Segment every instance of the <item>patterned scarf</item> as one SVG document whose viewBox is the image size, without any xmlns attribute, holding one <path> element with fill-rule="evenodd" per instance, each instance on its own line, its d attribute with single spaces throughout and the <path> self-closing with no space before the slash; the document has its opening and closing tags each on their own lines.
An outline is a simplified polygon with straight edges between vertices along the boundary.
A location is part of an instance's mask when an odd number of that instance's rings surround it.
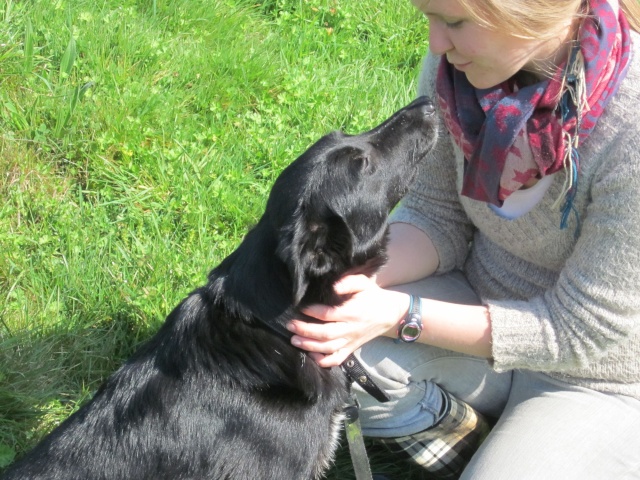
<svg viewBox="0 0 640 480">
<path fill-rule="evenodd" d="M 578 154 L 577 147 L 592 131 L 609 100 L 615 94 L 629 64 L 631 42 L 628 22 L 618 7 L 618 0 L 589 0 L 590 12 L 579 31 L 578 42 L 568 62 L 560 66 L 552 78 L 518 89 L 512 79 L 489 89 L 476 89 L 467 80 L 465 74 L 454 69 L 443 56 L 438 72 L 436 88 L 446 126 L 465 155 L 465 164 L 462 195 L 501 207 L 505 199 L 530 179 L 539 177 L 567 169 L 568 182 L 565 186 L 566 197 L 563 218 L 564 224 L 577 186 Z"/>
</svg>

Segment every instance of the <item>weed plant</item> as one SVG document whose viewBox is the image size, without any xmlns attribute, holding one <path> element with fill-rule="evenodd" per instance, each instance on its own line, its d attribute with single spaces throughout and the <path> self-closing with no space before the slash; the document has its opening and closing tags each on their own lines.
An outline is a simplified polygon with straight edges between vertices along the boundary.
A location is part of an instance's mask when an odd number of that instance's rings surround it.
<svg viewBox="0 0 640 480">
<path fill-rule="evenodd" d="M 0 471 L 88 399 L 103 379 L 155 331 L 171 309 L 194 287 L 204 283 L 207 272 L 232 250 L 261 213 L 271 184 L 281 169 L 324 133 L 339 128 L 353 134 L 370 128 L 413 98 L 420 60 L 427 47 L 427 26 L 407 0 L 354 1 L 316 0 L 6 0 L 0 10 L 0 346 Z M 329 478 L 352 479 L 348 456 L 342 452 Z"/>
</svg>

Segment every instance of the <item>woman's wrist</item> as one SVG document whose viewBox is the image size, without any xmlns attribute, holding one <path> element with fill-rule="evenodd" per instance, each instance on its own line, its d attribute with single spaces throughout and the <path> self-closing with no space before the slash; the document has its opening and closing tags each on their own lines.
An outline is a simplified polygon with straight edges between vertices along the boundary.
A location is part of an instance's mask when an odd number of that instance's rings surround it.
<svg viewBox="0 0 640 480">
<path fill-rule="evenodd" d="M 397 291 L 387 290 L 391 298 L 389 304 L 393 306 L 393 310 L 385 317 L 389 320 L 385 323 L 386 330 L 383 335 L 392 338 L 397 338 L 398 327 L 405 318 L 406 317 L 410 307 L 410 295 Z"/>
</svg>

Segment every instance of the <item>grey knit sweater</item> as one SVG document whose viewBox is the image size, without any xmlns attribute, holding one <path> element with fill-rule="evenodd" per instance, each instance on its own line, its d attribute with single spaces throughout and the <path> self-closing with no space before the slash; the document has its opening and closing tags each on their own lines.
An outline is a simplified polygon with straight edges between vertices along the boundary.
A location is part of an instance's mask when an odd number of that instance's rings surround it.
<svg viewBox="0 0 640 480">
<path fill-rule="evenodd" d="M 575 202 L 579 223 L 573 215 L 567 229 L 560 229 L 560 211 L 552 205 L 561 194 L 565 173 L 557 174 L 541 202 L 525 215 L 511 221 L 499 216 L 485 203 L 459 196 L 464 156 L 442 124 L 440 138 L 435 149 L 425 162 L 414 186 L 392 217 L 392 222 L 410 223 L 423 231 L 432 239 L 439 255 L 438 275 L 457 268 L 462 270 L 489 310 L 492 324 L 493 365 L 496 370 L 526 369 L 542 372 L 570 383 L 602 391 L 619 393 L 640 399 L 640 56 L 640 35 L 634 34 L 631 65 L 616 95 L 610 102 L 591 135 L 580 147 L 579 185 Z M 435 76 L 439 57 L 427 56 L 420 80 L 419 94 L 435 98 Z"/>
</svg>

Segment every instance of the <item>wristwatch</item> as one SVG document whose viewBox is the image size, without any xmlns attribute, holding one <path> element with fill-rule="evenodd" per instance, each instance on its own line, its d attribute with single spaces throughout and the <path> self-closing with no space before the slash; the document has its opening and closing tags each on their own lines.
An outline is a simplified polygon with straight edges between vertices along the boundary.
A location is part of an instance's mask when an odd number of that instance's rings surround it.
<svg viewBox="0 0 640 480">
<path fill-rule="evenodd" d="M 422 321 L 421 302 L 421 298 L 414 295 L 410 295 L 410 303 L 408 312 L 404 319 L 401 320 L 398 327 L 398 340 L 408 343 L 415 342 L 419 337 L 423 328 Z"/>
</svg>

